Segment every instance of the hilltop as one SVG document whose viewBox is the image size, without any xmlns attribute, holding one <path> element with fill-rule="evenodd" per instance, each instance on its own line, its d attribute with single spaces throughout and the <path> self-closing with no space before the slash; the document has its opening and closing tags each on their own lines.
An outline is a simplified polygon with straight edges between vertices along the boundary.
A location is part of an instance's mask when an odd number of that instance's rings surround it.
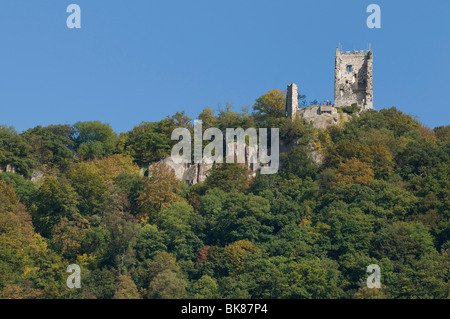
<svg viewBox="0 0 450 319">
<path fill-rule="evenodd" d="M 251 174 L 246 164 L 214 164 L 202 180 L 190 185 L 179 181 L 173 171 L 162 162 L 170 153 L 175 141 L 171 141 L 171 132 L 178 127 L 192 128 L 191 120 L 182 112 L 156 122 L 143 122 L 130 131 L 117 135 L 109 125 L 101 122 L 79 122 L 73 125 L 54 125 L 32 128 L 20 134 L 6 126 L 0 127 L 0 184 L 0 298 L 373 298 L 449 298 L 450 201 L 450 126 L 428 129 L 414 118 L 394 108 L 353 113 L 352 107 L 340 109 L 347 119 L 323 128 L 315 127 L 300 117 L 286 117 L 286 98 L 283 92 L 272 90 L 256 100 L 252 112 L 233 112 L 229 106 L 216 113 L 208 107 L 198 116 L 205 128 L 280 128 L 282 166 L 278 173 L 270 175 Z M 66 266 L 76 263 L 82 268 L 82 288 L 70 290 L 66 286 Z M 367 265 L 380 265 L 382 278 L 382 289 L 368 289 L 365 284 Z"/>
</svg>

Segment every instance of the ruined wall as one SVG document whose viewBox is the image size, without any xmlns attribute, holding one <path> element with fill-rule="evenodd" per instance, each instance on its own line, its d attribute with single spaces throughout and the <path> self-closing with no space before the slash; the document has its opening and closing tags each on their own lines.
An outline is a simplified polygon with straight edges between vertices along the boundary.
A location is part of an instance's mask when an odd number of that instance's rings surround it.
<svg viewBox="0 0 450 319">
<path fill-rule="evenodd" d="M 349 120 L 349 116 L 344 113 L 339 113 L 335 107 L 331 106 L 317 105 L 312 105 L 314 106 L 309 106 L 302 109 L 298 113 L 305 122 L 305 123 L 312 124 L 314 128 L 324 129 L 330 126 L 338 124 Z"/>
<path fill-rule="evenodd" d="M 286 102 L 286 117 L 291 118 L 295 118 L 296 115 L 298 111 L 298 89 L 297 84 L 293 83 L 288 85 L 287 89 Z"/>
<path fill-rule="evenodd" d="M 342 52 L 338 49 L 336 49 L 335 68 L 335 107 L 346 106 L 350 106 L 355 103 L 364 111 L 365 110 L 373 109 L 373 55 L 371 50 L 365 51 Z"/>
</svg>

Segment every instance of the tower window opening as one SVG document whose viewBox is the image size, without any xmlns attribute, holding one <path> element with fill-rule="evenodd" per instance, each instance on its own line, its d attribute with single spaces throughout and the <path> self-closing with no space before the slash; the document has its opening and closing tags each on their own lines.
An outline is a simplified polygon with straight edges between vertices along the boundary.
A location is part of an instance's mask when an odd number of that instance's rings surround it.
<svg viewBox="0 0 450 319">
<path fill-rule="evenodd" d="M 352 72 L 353 68 L 352 65 L 347 65 L 347 72 Z"/>
</svg>

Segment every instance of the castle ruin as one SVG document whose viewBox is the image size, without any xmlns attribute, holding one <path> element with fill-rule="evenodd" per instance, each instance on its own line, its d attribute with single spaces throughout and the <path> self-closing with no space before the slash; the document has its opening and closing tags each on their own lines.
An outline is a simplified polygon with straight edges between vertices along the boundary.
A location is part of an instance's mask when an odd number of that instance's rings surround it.
<svg viewBox="0 0 450 319">
<path fill-rule="evenodd" d="M 298 89 L 297 84 L 293 83 L 288 85 L 287 89 L 286 100 L 286 117 L 291 118 L 295 118 L 296 115 L 298 111 L 298 100 L 299 96 L 298 93 Z"/>
<path fill-rule="evenodd" d="M 359 52 L 355 50 L 352 54 L 350 51 L 342 52 L 337 47 L 336 51 L 335 70 L 335 106 L 339 107 L 350 106 L 356 103 L 359 108 L 363 111 L 373 109 L 373 58 L 372 49 L 365 52 L 362 50 Z"/>
<path fill-rule="evenodd" d="M 373 109 L 373 74 L 372 51 L 348 52 L 342 52 L 336 48 L 335 73 L 335 102 L 324 103 L 320 105 L 315 105 L 299 108 L 299 92 L 297 84 L 293 83 L 287 85 L 285 116 L 292 119 L 298 117 L 303 119 L 306 123 L 310 123 L 316 128 L 323 129 L 347 121 L 351 118 L 350 115 L 342 111 L 338 111 L 338 107 L 357 105 L 361 111 Z M 205 158 L 199 163 L 178 164 L 170 157 L 162 160 L 162 162 L 172 168 L 177 178 L 190 185 L 205 181 L 213 165 Z M 245 149 L 245 162 L 247 167 L 253 171 L 252 176 L 256 176 L 256 172 L 260 167 L 260 163 L 253 164 L 250 155 L 256 150 L 250 150 L 248 145 L 244 145 Z M 312 147 L 311 142 L 308 147 L 315 162 L 319 163 L 323 160 L 323 155 Z M 295 146 L 298 141 L 292 141 L 288 144 L 280 143 L 280 153 L 287 152 Z M 232 147 L 236 148 L 238 144 L 234 143 Z"/>
<path fill-rule="evenodd" d="M 335 59 L 335 100 L 334 104 L 330 102 L 325 105 L 314 105 L 299 109 L 298 100 L 298 86 L 294 83 L 288 85 L 286 97 L 286 117 L 293 119 L 298 115 L 308 123 L 312 123 L 315 128 L 323 128 L 348 120 L 348 114 L 339 114 L 337 107 L 341 107 L 357 105 L 360 111 L 364 111 L 373 109 L 373 57 L 372 50 L 365 51 L 341 52 L 337 47 Z"/>
</svg>

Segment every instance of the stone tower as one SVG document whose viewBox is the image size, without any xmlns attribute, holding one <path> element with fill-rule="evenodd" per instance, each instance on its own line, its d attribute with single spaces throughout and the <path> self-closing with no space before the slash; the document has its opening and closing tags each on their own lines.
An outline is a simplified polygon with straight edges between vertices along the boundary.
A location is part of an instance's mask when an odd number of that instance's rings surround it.
<svg viewBox="0 0 450 319">
<path fill-rule="evenodd" d="M 335 64 L 335 107 L 350 106 L 355 103 L 360 107 L 362 111 L 373 109 L 373 57 L 372 50 L 358 52 L 356 50 L 351 53 L 350 51 L 342 52 L 337 47 L 336 51 Z"/>
<path fill-rule="evenodd" d="M 286 102 L 286 117 L 294 119 L 298 111 L 298 89 L 297 84 L 293 83 L 288 85 L 287 89 Z"/>
</svg>

